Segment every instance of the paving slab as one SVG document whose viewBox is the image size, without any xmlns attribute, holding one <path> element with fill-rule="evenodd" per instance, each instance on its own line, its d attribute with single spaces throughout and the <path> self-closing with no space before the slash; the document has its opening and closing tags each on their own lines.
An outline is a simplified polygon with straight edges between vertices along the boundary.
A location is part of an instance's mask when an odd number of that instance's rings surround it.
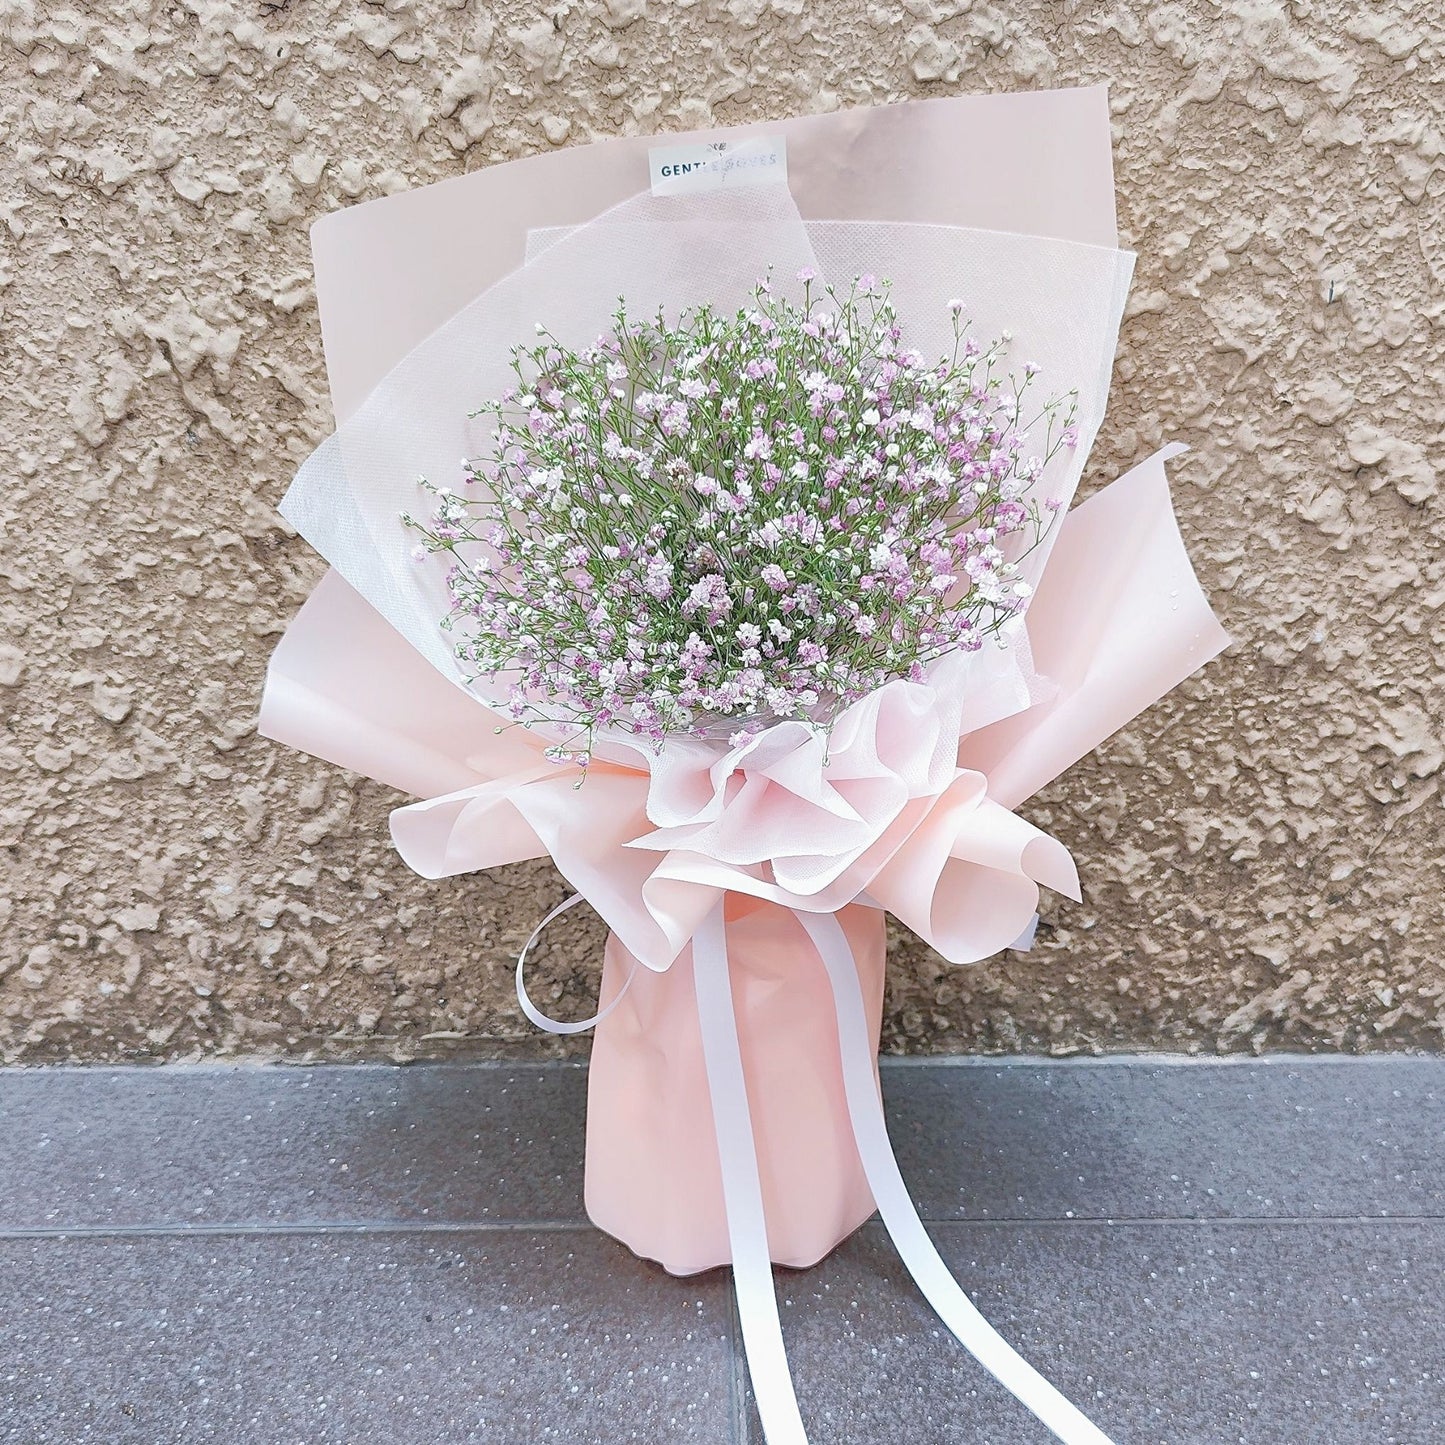
<svg viewBox="0 0 1445 1445">
<path fill-rule="evenodd" d="M 586 1070 L 568 1063 L 0 1070 L 0 1445 L 167 1445 L 176 1440 L 278 1445 L 683 1441 L 760 1445 L 725 1273 L 677 1282 L 584 1225 L 581 1196 Z M 899 1161 L 945 1258 L 1006 1337 L 1127 1445 L 1441 1445 L 1445 1438 L 1445 1118 L 1445 1058 L 1395 1058 L 1189 1063 L 1156 1060 L 884 1062 L 884 1088 Z M 875 1222 L 813 1272 L 778 1272 L 788 1342 L 813 1445 L 1045 1445 L 1046 1432 L 971 1362 L 927 1310 Z"/>
<path fill-rule="evenodd" d="M 0 1180 L 14 1182 L 0 1197 L 0 1228 L 322 1222 L 584 1223 L 580 1169 L 585 1113 L 586 1069 L 568 1064 L 238 1067 L 0 1070 Z M 921 1213 L 928 1219 L 1418 1217 L 1445 1213 L 1445 1059 L 1304 1059 L 1192 1064 L 1136 1060 L 929 1064 L 884 1062 L 883 1077 L 893 1143 Z"/>
<path fill-rule="evenodd" d="M 594 1231 L 378 1235 L 368 1232 L 0 1240 L 0 1440 L 10 1445 L 193 1445 L 420 1445 L 663 1442 L 727 1445 L 733 1429 L 729 1283 L 723 1271 L 682 1283 L 638 1262 Z"/>
<path fill-rule="evenodd" d="M 0 1070 L 0 1210 L 0 1229 L 365 1222 L 449 1222 L 584 1223 L 581 1168 L 586 1094 L 586 1069 L 571 1064 L 446 1066 L 201 1066 Z"/>
<path fill-rule="evenodd" d="M 1134 1060 L 896 1065 L 882 1071 L 892 1141 L 919 1210 L 929 1219 L 1445 1217 L 1445 1059 L 1432 1057 L 1314 1058 L 1205 1063 Z"/>
<path fill-rule="evenodd" d="M 1436 1445 L 1445 1440 L 1445 1303 L 1438 1285 L 1445 1267 L 1445 1232 L 1438 1225 L 1396 1221 L 1349 1224 L 1228 1223 L 943 1225 L 931 1232 L 955 1276 L 1004 1337 L 1120 1445 Z M 784 1330 L 811 1445 L 906 1441 L 913 1445 L 1046 1445 L 1055 1438 L 974 1363 L 937 1321 L 902 1269 L 881 1226 L 871 1225 L 810 1273 L 777 1275 Z M 748 1445 L 763 1445 L 748 1391 Z"/>
</svg>

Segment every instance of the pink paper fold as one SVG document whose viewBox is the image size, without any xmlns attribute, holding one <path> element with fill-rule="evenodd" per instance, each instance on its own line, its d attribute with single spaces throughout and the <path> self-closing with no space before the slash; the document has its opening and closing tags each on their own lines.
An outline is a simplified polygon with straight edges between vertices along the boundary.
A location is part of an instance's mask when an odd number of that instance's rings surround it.
<svg viewBox="0 0 1445 1445">
<path fill-rule="evenodd" d="M 1173 510 L 1164 463 L 1186 449 L 1174 444 L 1160 450 L 1068 514 L 1027 617 L 1036 668 L 1058 686 L 1053 699 L 963 738 L 958 763 L 988 774 L 990 795 L 1009 808 L 1022 803 L 1223 650 L 1229 642 L 1194 575 Z"/>
<path fill-rule="evenodd" d="M 421 798 L 447 794 L 508 773 L 525 770 L 541 761 L 539 748 L 528 734 L 514 728 L 498 733 L 503 722 L 471 694 L 447 681 L 334 571 L 326 574 L 295 618 L 270 659 L 258 722 L 261 734 Z"/>
<path fill-rule="evenodd" d="M 580 789 L 577 770 L 546 763 L 528 732 L 499 728 L 496 715 L 416 657 L 380 617 L 333 575 L 300 613 L 272 661 L 261 721 L 263 733 L 414 792 L 461 783 L 393 814 L 393 837 L 410 866 L 432 878 L 548 855 L 640 960 L 655 971 L 670 966 L 719 895 L 732 892 L 806 911 L 833 911 L 856 899 L 891 911 L 949 959 L 970 963 L 1005 948 L 1026 930 L 1042 885 L 1077 896 L 1078 880 L 1065 848 L 1010 811 L 1227 645 L 1192 573 L 1171 508 L 1161 452 L 1067 516 L 1026 622 L 1033 660 L 1047 685 L 1024 690 L 1012 715 L 965 733 L 957 744 L 958 768 L 937 772 L 933 736 L 908 710 L 860 709 L 835 779 L 786 728 L 754 778 L 745 748 L 732 782 L 700 757 L 691 780 L 610 764 L 596 765 Z M 717 826 L 740 806 L 722 849 L 709 846 Z M 796 879 L 772 861 L 789 851 L 805 866 Z M 806 882 L 814 858 L 829 866 L 816 885 Z M 969 713 L 951 712 L 955 732 Z M 756 850 L 738 852 L 752 832 Z M 697 825 L 675 824 L 691 810 Z"/>
<path fill-rule="evenodd" d="M 666 137 L 668 142 L 781 136 L 787 144 L 789 185 L 803 218 L 906 221 L 977 227 L 1114 247 L 1117 242 L 1107 90 L 1098 86 L 1015 94 L 967 95 L 790 118 Z M 528 230 L 586 223 L 646 184 L 648 149 L 658 138 L 643 135 L 608 139 L 487 168 L 326 215 L 312 229 L 313 259 L 331 395 L 338 419 L 350 416 L 398 359 L 486 288 L 523 263 Z"/>
</svg>

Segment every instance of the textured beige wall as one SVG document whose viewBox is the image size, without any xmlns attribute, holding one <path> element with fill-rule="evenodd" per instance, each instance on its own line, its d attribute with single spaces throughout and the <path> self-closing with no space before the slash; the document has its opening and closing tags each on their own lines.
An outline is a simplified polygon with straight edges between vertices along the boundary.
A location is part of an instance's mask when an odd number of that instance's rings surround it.
<svg viewBox="0 0 1445 1445">
<path fill-rule="evenodd" d="M 251 726 L 266 654 L 321 569 L 271 511 L 295 464 L 329 427 L 306 228 L 330 208 L 515 156 L 598 137 L 945 93 L 1108 81 L 1113 88 L 1122 233 L 1141 258 L 1092 486 L 1173 435 L 1196 448 L 1174 469 L 1183 528 L 1236 647 L 1025 810 L 1074 849 L 1087 881 L 1083 907 L 1050 899 L 1039 949 L 963 972 L 898 938 L 886 1043 L 911 1050 L 1440 1046 L 1445 1014 L 1440 667 L 1445 626 L 1438 476 L 1445 409 L 1445 24 L 1429 0 L 1186 0 L 1182 3 L 881 0 L 574 0 L 541 8 L 425 0 L 115 0 L 109 5 L 0 0 L 0 353 L 3 357 L 0 582 L 0 1043 L 9 1059 L 180 1057 L 223 1052 L 334 1056 L 547 1051 L 510 1002 L 510 955 L 561 882 L 541 865 L 435 886 L 411 876 L 388 849 L 385 790 L 259 740 Z M 601 932 L 569 920 L 539 971 L 539 994 L 564 1009 L 584 1006 Z"/>
</svg>

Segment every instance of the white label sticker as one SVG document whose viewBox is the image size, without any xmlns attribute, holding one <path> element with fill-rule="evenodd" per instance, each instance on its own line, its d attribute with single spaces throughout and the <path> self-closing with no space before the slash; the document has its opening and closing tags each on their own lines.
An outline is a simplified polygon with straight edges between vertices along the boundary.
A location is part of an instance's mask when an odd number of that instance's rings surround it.
<svg viewBox="0 0 1445 1445">
<path fill-rule="evenodd" d="M 758 137 L 735 141 L 722 141 L 653 148 L 649 152 L 652 194 L 656 195 L 685 194 L 770 182 L 786 183 L 787 175 L 785 140 L 781 137 Z"/>
</svg>

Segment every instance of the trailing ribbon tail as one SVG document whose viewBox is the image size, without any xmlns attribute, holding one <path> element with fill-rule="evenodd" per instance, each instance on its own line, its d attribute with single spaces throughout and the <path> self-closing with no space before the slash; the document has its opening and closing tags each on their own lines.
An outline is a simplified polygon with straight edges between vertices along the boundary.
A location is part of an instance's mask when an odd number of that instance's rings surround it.
<svg viewBox="0 0 1445 1445">
<path fill-rule="evenodd" d="M 705 1067 L 717 1138 L 736 1295 L 750 1378 L 767 1445 L 808 1445 L 781 1333 L 753 1131 L 737 1031 L 728 960 L 723 905 L 719 903 L 696 931 L 692 944 L 695 985 Z"/>
<path fill-rule="evenodd" d="M 846 1100 L 865 1174 L 890 1237 L 918 1287 L 956 1338 L 987 1370 L 1066 1445 L 1111 1445 L 1110 1439 L 1002 1339 L 959 1286 L 929 1238 L 914 1207 L 894 1157 L 874 1079 L 867 1025 L 851 949 L 834 915 L 798 913 L 827 971 L 835 1000 Z"/>
</svg>

